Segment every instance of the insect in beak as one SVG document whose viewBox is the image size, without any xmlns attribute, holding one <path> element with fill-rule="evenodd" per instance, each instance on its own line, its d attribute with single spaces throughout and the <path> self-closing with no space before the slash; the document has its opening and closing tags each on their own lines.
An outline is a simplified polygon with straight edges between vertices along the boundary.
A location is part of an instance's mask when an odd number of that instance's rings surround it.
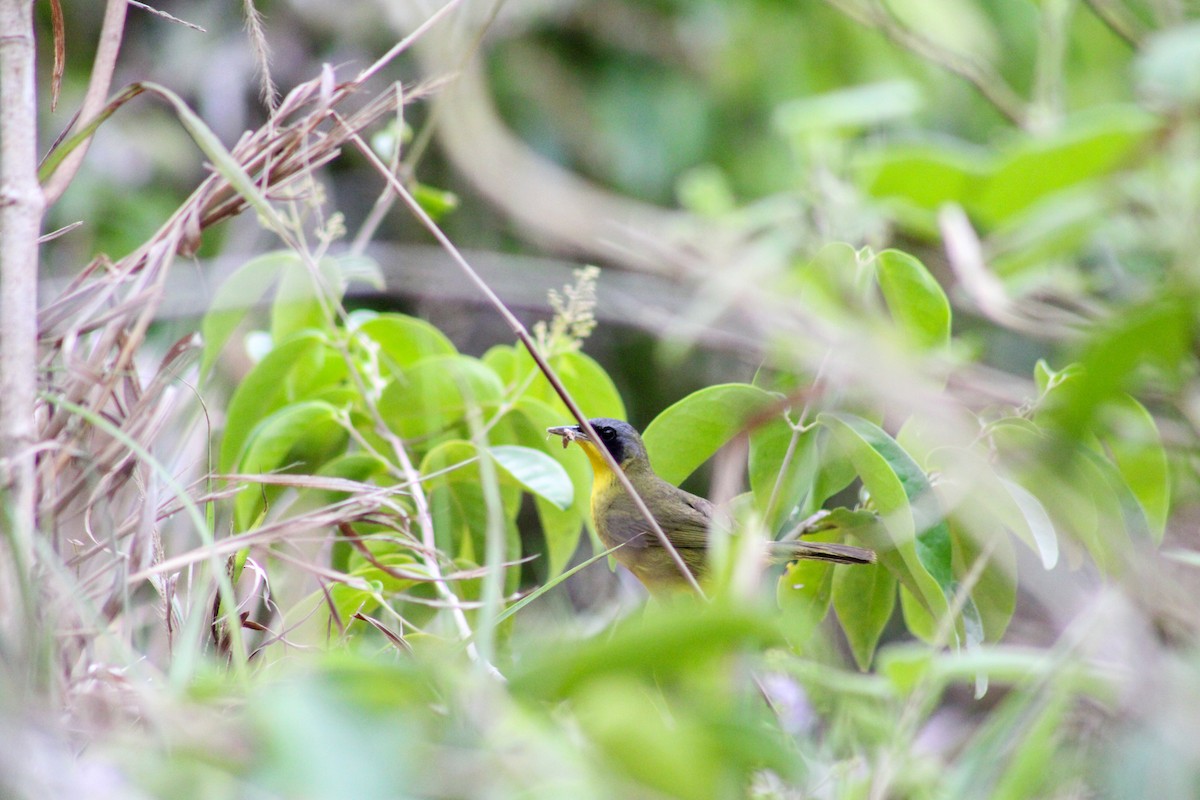
<svg viewBox="0 0 1200 800">
<path fill-rule="evenodd" d="M 562 445 L 564 449 L 568 447 L 571 442 L 577 440 L 588 441 L 587 435 L 576 426 L 558 426 L 548 428 L 547 431 L 550 435 L 562 436 Z"/>
</svg>

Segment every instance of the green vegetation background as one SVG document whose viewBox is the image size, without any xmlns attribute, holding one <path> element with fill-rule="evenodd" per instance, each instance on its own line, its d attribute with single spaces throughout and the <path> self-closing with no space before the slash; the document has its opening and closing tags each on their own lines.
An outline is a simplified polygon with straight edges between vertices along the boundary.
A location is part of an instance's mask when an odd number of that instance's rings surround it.
<svg viewBox="0 0 1200 800">
<path fill-rule="evenodd" d="M 539 431 L 566 418 L 503 323 L 444 261 L 423 268 L 432 240 L 400 206 L 384 219 L 365 255 L 319 260 L 332 291 L 313 292 L 303 266 L 250 213 L 205 232 L 195 265 L 180 259 L 147 353 L 201 328 L 214 471 L 322 473 L 323 485 L 263 486 L 203 502 L 214 539 L 262 530 L 349 496 L 339 478 L 386 488 L 405 479 L 397 463 L 372 457 L 393 433 L 408 443 L 436 519 L 441 569 L 453 569 L 454 599 L 435 592 L 420 549 L 386 540 L 387 524 L 365 512 L 350 529 L 295 530 L 259 552 L 230 548 L 229 580 L 205 575 L 181 594 L 186 629 L 166 631 L 153 586 L 132 586 L 104 631 L 89 630 L 44 697 L 5 700 L 2 720 L 17 742 L 0 778 L 12 796 L 285 797 L 1190 797 L 1200 786 L 1200 753 L 1187 707 L 1200 686 L 1195 640 L 1196 352 L 1200 190 L 1200 29 L 1188 2 L 1009 2 L 736 2 L 507 4 L 464 4 L 451 45 L 403 56 L 388 77 L 410 87 L 457 71 L 486 85 L 497 118 L 533 153 L 619 198 L 633 222 L 604 232 L 617 246 L 563 233 L 537 191 L 431 132 L 464 119 L 426 99 L 405 107 L 404 124 L 367 132 L 381 155 L 403 138 L 421 200 L 460 249 L 493 257 L 506 301 L 530 327 L 555 315 L 544 299 L 586 261 L 600 264 L 595 330 L 541 328 L 537 336 L 589 413 L 625 416 L 644 429 L 661 470 L 705 494 L 720 482 L 720 465 L 692 472 L 764 408 L 776 415 L 733 460 L 763 529 L 772 536 L 823 506 L 839 509 L 825 531 L 893 554 L 869 573 L 791 567 L 768 598 L 738 586 L 736 552 L 712 603 L 646 607 L 597 560 L 577 577 L 513 612 L 518 597 L 596 553 L 580 530 L 589 474 Z M 166 105 L 139 98 L 101 125 L 84 169 L 44 227 L 85 224 L 46 246 L 42 279 L 53 288 L 101 252 L 117 260 L 148 239 L 210 169 Z M 132 10 L 115 84 L 152 79 L 181 96 L 227 147 L 266 118 L 243 17 L 228 3 L 164 6 L 206 33 Z M 430 11 L 419 3 L 262 3 L 273 80 L 285 91 L 329 66 L 341 78 L 370 63 Z M 383 185 L 365 157 L 350 147 L 318 175 L 323 197 L 297 216 L 329 239 L 359 231 Z M 75 108 L 86 84 L 101 4 L 67 4 L 63 109 Z M 171 528 L 167 554 L 198 566 L 199 541 Z M 923 518 L 934 487 L 959 499 L 944 521 Z M 222 301 L 260 294 L 280 281 L 274 305 L 258 313 Z M 211 619 L 234 599 L 263 630 Z M 503 573 L 477 569 L 532 554 L 542 560 Z M 413 501 L 399 497 L 383 511 L 416 516 Z M 45 111 L 45 145 L 66 119 Z M 51 40 L 48 8 L 39 6 L 42 42 Z M 328 312 L 348 286 L 346 318 Z M 789 474 L 793 449 L 809 473 Z"/>
</svg>

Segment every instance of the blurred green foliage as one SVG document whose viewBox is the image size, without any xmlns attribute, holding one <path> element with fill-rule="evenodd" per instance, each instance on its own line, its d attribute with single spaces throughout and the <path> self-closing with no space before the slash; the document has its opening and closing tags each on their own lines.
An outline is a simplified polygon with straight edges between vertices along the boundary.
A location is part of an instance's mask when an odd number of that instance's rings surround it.
<svg viewBox="0 0 1200 800">
<path fill-rule="evenodd" d="M 790 328 L 752 356 L 757 372 L 670 396 L 644 436 L 657 471 L 675 483 L 732 452 L 745 480 L 734 503 L 743 537 L 849 540 L 878 550 L 877 567 L 788 564 L 768 602 L 738 583 L 738 549 L 718 547 L 714 603 L 655 603 L 615 624 L 555 619 L 546 590 L 569 571 L 588 518 L 589 469 L 579 453 L 545 440 L 544 428 L 571 420 L 523 347 L 500 343 L 476 357 L 416 315 L 340 311 L 347 285 L 379 278 L 369 260 L 278 251 L 250 259 L 217 291 L 203 321 L 205 379 L 247 326 L 259 327 L 257 357 L 226 404 L 214 465 L 220 474 L 268 475 L 213 506 L 214 529 L 240 537 L 230 576 L 243 592 L 256 574 L 269 576 L 274 591 L 247 600 L 243 633 L 256 646 L 243 684 L 214 656 L 181 696 L 143 686 L 138 724 L 104 721 L 83 757 L 119 766 L 119 789 L 165 797 L 1123 797 L 1195 795 L 1200 770 L 1190 709 L 1199 688 L 1192 583 L 1167 565 L 1196 565 L 1196 346 L 1200 190 L 1198 28 L 1192 6 L 1158 2 L 707 1 L 582 4 L 553 13 L 530 10 L 484 46 L 490 84 L 505 120 L 535 150 L 615 191 L 683 209 L 774 259 L 754 281 L 781 308 L 802 309 L 837 341 L 867 341 L 878 350 L 848 350 L 852 369 L 825 369 Z M 162 131 L 118 115 L 126 134 L 98 142 L 102 168 L 83 175 L 48 227 L 85 218 L 85 230 L 47 248 L 51 264 L 129 251 L 170 212 L 199 172 L 199 158 L 156 146 Z M 541 338 L 547 357 L 588 416 L 627 416 L 618 385 L 666 396 L 658 352 L 601 364 L 569 337 Z M 520 246 L 433 152 L 418 164 L 424 203 L 477 242 Z M 350 53 L 379 34 L 341 29 L 298 4 L 273 3 L 270 22 L 302 43 L 282 61 L 311 77 L 311 54 Z M 217 113 L 202 70 L 178 70 L 179 93 Z M 314 513 L 362 497 L 382 500 L 343 526 Z M 342 167 L 328 173 L 333 196 L 361 203 L 356 173 Z M 71 38 L 67 91 L 79 93 L 88 47 Z M 143 60 L 157 52 L 136 22 L 126 52 Z M 1086 602 L 1045 588 L 1078 580 L 1089 590 Z M 267 319 L 248 319 L 245 305 L 274 293 Z M 221 634 L 230 616 L 213 621 L 212 646 L 229 659 Z M 214 11 L 216 37 L 241 36 Z M 912 396 L 895 374 L 935 391 Z"/>
</svg>

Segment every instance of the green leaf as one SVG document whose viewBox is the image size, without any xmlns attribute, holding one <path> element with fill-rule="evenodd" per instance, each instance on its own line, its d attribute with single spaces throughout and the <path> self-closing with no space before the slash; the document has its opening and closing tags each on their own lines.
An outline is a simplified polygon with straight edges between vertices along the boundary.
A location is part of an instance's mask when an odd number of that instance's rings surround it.
<svg viewBox="0 0 1200 800">
<path fill-rule="evenodd" d="M 737 434 L 745 431 L 750 420 L 778 401 L 776 396 L 750 384 L 733 383 L 709 387 L 693 393 L 663 411 L 649 425 L 642 435 L 655 470 L 664 480 L 677 485 Z"/>
<path fill-rule="evenodd" d="M 1036 497 L 1013 481 L 1000 477 L 986 455 L 965 448 L 943 447 L 931 454 L 929 467 L 942 474 L 941 493 L 952 498 L 945 504 L 956 509 L 955 516 L 965 521 L 970 529 L 980 535 L 996 533 L 999 525 L 1012 532 L 1039 556 L 1046 569 L 1052 569 L 1057 562 L 1059 553 L 1056 533 L 1049 515 Z"/>
<path fill-rule="evenodd" d="M 876 271 L 881 290 L 893 317 L 912 342 L 923 348 L 945 347 L 949 343 L 951 328 L 951 310 L 949 302 L 941 287 L 921 262 L 914 257 L 901 251 L 889 249 L 879 253 L 876 259 Z"/>
<path fill-rule="evenodd" d="M 788 637 L 795 648 L 802 650 L 816 628 L 827 615 L 832 597 L 833 563 L 812 559 L 801 559 L 788 563 L 776 586 L 776 600 L 788 624 Z M 835 541 L 839 538 L 834 534 L 823 532 L 805 538 L 812 541 Z"/>
<path fill-rule="evenodd" d="M 1081 368 L 1073 372 L 1043 399 L 1043 406 L 1035 418 L 1038 424 L 1058 430 L 1069 439 L 1081 441 L 1092 428 L 1096 417 L 1107 404 L 1128 392 L 1136 391 L 1136 380 L 1145 367 L 1153 365 L 1169 375 L 1177 374 L 1179 361 L 1187 355 L 1192 329 L 1191 315 L 1185 304 L 1175 299 L 1168 300 L 1134 309 L 1115 320 L 1091 340 L 1081 358 Z"/>
<path fill-rule="evenodd" d="M 670 797 L 682 800 L 718 800 L 723 796 L 719 788 L 728 781 L 725 763 L 729 756 L 686 707 L 667 710 L 658 703 L 647 703 L 646 688 L 630 678 L 611 678 L 585 686 L 572 701 L 572 708 L 578 725 L 617 773 L 648 788 L 647 796 Z"/>
<path fill-rule="evenodd" d="M 701 604 L 689 597 L 681 596 L 669 604 L 653 605 L 611 627 L 602 635 L 566 647 L 548 644 L 541 652 L 530 650 L 509 672 L 510 688 L 515 696 L 542 700 L 563 699 L 595 679 L 611 676 L 629 675 L 657 681 L 669 681 L 676 675 L 695 675 L 699 666 L 742 649 L 781 643 L 782 639 L 773 613 L 749 605 Z"/>
<path fill-rule="evenodd" d="M 986 554 L 987 563 L 970 593 L 972 603 L 967 616 L 973 615 L 979 626 L 976 635 L 968 628 L 968 643 L 985 641 L 996 642 L 1002 638 L 1015 612 L 1017 589 L 1017 564 L 1011 540 L 1003 531 L 994 531 L 989 537 L 985 531 L 972 530 L 964 531 L 951 525 L 954 549 L 954 569 L 956 577 L 961 581 L 972 571 L 977 560 Z"/>
<path fill-rule="evenodd" d="M 1117 397 L 1102 413 L 1104 423 L 1099 437 L 1125 484 L 1144 512 L 1150 535 L 1156 544 L 1161 544 L 1169 511 L 1171 483 L 1166 453 L 1154 418 L 1145 407 L 1127 395 Z"/>
<path fill-rule="evenodd" d="M 890 545 L 900 557 L 904 573 L 895 576 L 903 582 L 910 577 L 923 607 L 936 618 L 944 615 L 952 589 L 952 550 L 948 528 L 942 519 L 927 477 L 895 441 L 877 426 L 861 418 L 846 414 L 824 413 L 817 418 L 818 423 L 829 428 L 856 469 L 872 499 L 891 538 Z"/>
<path fill-rule="evenodd" d="M 967 210 L 988 228 L 1031 207 L 1035 203 L 1053 194 L 1113 172 L 1124 166 L 1137 146 L 1145 141 L 1158 127 L 1158 120 L 1135 107 L 1123 106 L 1091 111 L 1072 119 L 1062 130 L 1049 135 L 1024 138 L 1008 150 L 989 179 L 981 184 Z"/>
<path fill-rule="evenodd" d="M 750 484 L 758 511 L 763 514 L 771 513 L 764 521 L 769 531 L 776 532 L 811 492 L 818 470 L 817 434 L 822 430 L 815 427 L 803 432 L 794 429 L 781 417 L 758 427 L 750 433 L 748 468 Z M 774 505 L 768 509 L 773 497 Z M 788 459 L 789 448 L 793 453 Z"/>
<path fill-rule="evenodd" d="M 1035 496 L 1016 483 L 1005 479 L 1000 479 L 1002 484 L 1017 507 L 1024 521 L 1024 526 L 1017 525 L 1013 528 L 1039 556 L 1045 569 L 1050 570 L 1056 566 L 1059 555 L 1057 536 L 1052 522 L 1046 510 Z"/>
<path fill-rule="evenodd" d="M 540 450 L 516 445 L 497 445 L 489 449 L 499 466 L 532 493 L 565 510 L 570 507 L 574 499 L 574 488 L 567 472 L 555 459 Z"/>
<path fill-rule="evenodd" d="M 520 418 L 512 422 L 517 442 L 527 446 L 544 448 L 566 473 L 572 486 L 573 496 L 568 508 L 564 510 L 538 498 L 536 505 L 545 538 L 548 558 L 548 579 L 558 574 L 566 565 L 577 548 L 583 526 L 590 517 L 591 467 L 578 447 L 562 448 L 557 445 L 557 440 L 547 442 L 546 428 L 562 422 L 561 417 L 546 405 L 534 399 L 526 397 L 519 400 L 514 411 L 508 416 Z"/>
<path fill-rule="evenodd" d="M 989 174 L 992 167 L 989 151 L 956 141 L 931 142 L 900 142 L 858 155 L 855 166 L 859 181 L 872 196 L 897 201 L 931 214 L 949 202 L 967 207 L 975 186 Z"/>
<path fill-rule="evenodd" d="M 324 390 L 340 385 L 349 372 L 342 356 L 328 346 L 323 336 L 315 332 L 307 332 L 275 346 L 246 376 L 235 391 L 229 403 L 219 456 L 219 472 L 230 472 L 238 462 L 251 432 L 261 420 L 291 402 L 313 399 Z"/>
<path fill-rule="evenodd" d="M 915 83 L 902 80 L 892 80 L 836 90 L 787 102 L 777 108 L 772 120 L 774 128 L 787 136 L 796 137 L 818 132 L 860 128 L 911 116 L 919 109 L 922 99 Z"/>
<path fill-rule="evenodd" d="M 865 672 L 869 669 L 881 635 L 892 615 L 895 606 L 897 581 L 882 563 L 866 565 L 837 565 L 834 570 L 833 587 L 833 605 L 859 669 Z"/>
<path fill-rule="evenodd" d="M 453 192 L 440 189 L 423 184 L 417 183 L 413 190 L 413 197 L 427 214 L 434 220 L 438 221 L 459 207 L 459 197 Z"/>
<path fill-rule="evenodd" d="M 302 268 L 299 256 L 294 251 L 286 250 L 263 254 L 246 262 L 231 274 L 219 287 L 203 319 L 201 327 L 204 344 L 200 373 L 202 377 L 207 376 L 232 334 L 254 305 L 261 301 L 271 287 L 285 271 Z"/>
<path fill-rule="evenodd" d="M 589 418 L 606 417 L 620 419 L 626 418 L 624 404 L 612 380 L 601 366 L 587 355 L 579 352 L 567 352 L 551 358 L 550 363 L 570 395 Z M 548 381 L 540 372 L 527 352 L 522 348 L 516 352 L 518 380 L 530 380 L 528 387 L 522 396 L 540 401 L 556 411 L 561 425 L 571 420 L 569 412 Z"/>
<path fill-rule="evenodd" d="M 300 331 L 307 329 L 323 329 L 329 326 L 330 314 L 324 309 L 339 301 L 345 291 L 345 283 L 336 259 L 326 257 L 316 265 L 316 275 L 312 274 L 300 258 L 282 269 L 272 308 L 270 333 L 273 341 L 280 342 Z"/>
<path fill-rule="evenodd" d="M 453 345 L 441 331 L 424 320 L 396 313 L 389 313 L 380 315 L 360 325 L 355 335 L 365 337 L 380 346 L 382 364 L 394 372 L 402 372 L 424 358 L 436 356 L 454 356 L 457 352 Z"/>
<path fill-rule="evenodd" d="M 398 375 L 384 390 L 379 400 L 379 410 L 389 427 L 404 438 L 422 437 L 437 433 L 462 420 L 469 408 L 493 408 L 501 402 L 504 389 L 494 372 L 477 359 L 456 355 L 426 357 L 412 364 L 402 375 Z"/>
<path fill-rule="evenodd" d="M 344 448 L 349 435 L 340 422 L 338 410 L 329 404 L 318 401 L 306 401 L 285 406 L 261 421 L 250 434 L 243 456 L 239 459 L 238 471 L 247 474 L 265 474 L 282 469 L 311 473 Z M 278 493 L 279 487 L 253 485 L 238 494 L 235 499 L 235 526 L 240 532 L 249 529 L 263 509 L 265 502 Z"/>
<path fill-rule="evenodd" d="M 505 386 L 507 390 L 513 389 L 516 385 L 518 365 L 518 356 L 516 350 L 520 345 L 515 346 L 505 345 L 495 345 L 487 350 L 482 357 L 482 361 L 495 372 Z"/>
</svg>

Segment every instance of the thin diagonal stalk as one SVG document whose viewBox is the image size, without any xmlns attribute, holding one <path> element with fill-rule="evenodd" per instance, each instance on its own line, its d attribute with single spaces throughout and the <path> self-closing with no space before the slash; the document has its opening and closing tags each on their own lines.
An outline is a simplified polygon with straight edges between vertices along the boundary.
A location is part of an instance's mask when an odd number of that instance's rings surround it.
<svg viewBox="0 0 1200 800">
<path fill-rule="evenodd" d="M 528 331 L 470 265 L 457 248 L 424 210 L 407 189 L 392 173 L 357 133 L 351 133 L 348 137 L 388 182 L 399 197 L 446 251 L 505 321 L 530 354 L 557 394 L 592 441 L 600 441 L 599 437 L 552 367 L 541 354 Z M 705 596 L 701 587 L 637 491 L 611 454 L 604 448 L 596 448 L 629 496 L 684 578 L 698 595 Z"/>
</svg>

